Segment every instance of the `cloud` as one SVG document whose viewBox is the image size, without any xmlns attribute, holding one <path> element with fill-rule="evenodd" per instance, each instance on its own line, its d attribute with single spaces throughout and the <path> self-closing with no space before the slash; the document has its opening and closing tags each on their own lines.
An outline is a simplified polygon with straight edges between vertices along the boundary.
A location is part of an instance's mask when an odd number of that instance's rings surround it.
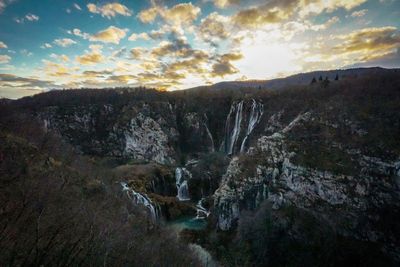
<svg viewBox="0 0 400 267">
<path fill-rule="evenodd" d="M 111 26 L 106 29 L 95 34 L 90 37 L 90 41 L 98 41 L 106 43 L 110 43 L 119 44 L 120 40 L 124 38 L 125 38 L 126 34 L 128 31 L 128 29 L 121 29 L 117 27 L 113 26 Z"/>
<path fill-rule="evenodd" d="M 162 10 L 161 15 L 165 20 L 171 22 L 171 23 L 180 25 L 183 24 L 189 24 L 195 20 L 196 20 L 198 16 L 201 12 L 200 8 L 195 6 L 191 3 L 181 3 L 183 4 L 178 4 L 169 9 Z"/>
<path fill-rule="evenodd" d="M 327 29 L 333 25 L 340 21 L 339 17 L 335 16 L 329 19 L 329 20 L 322 24 L 312 25 L 310 23 L 309 28 L 310 29 L 314 31 L 326 30 Z"/>
<path fill-rule="evenodd" d="M 113 74 L 113 72 L 108 70 L 105 70 L 101 71 L 85 71 L 81 74 L 85 77 L 90 78 L 105 78 L 105 77 Z"/>
<path fill-rule="evenodd" d="M 39 20 L 39 16 L 32 14 L 28 14 L 24 17 L 29 21 L 37 21 Z"/>
<path fill-rule="evenodd" d="M 112 75 L 107 78 L 107 81 L 114 83 L 121 84 L 126 84 L 134 82 L 136 82 L 136 76 L 132 75 Z"/>
<path fill-rule="evenodd" d="M 91 65 L 103 62 L 104 61 L 104 57 L 102 54 L 101 49 L 104 48 L 100 45 L 92 45 L 88 47 L 92 50 L 91 51 L 81 56 L 77 56 L 76 59 L 77 62 L 83 65 Z"/>
<path fill-rule="evenodd" d="M 67 31 L 67 33 L 80 37 L 84 39 L 88 39 L 90 38 L 90 34 L 83 32 L 79 29 L 75 28 L 75 29 Z"/>
<path fill-rule="evenodd" d="M 151 52 L 151 54 L 155 57 L 161 58 L 166 56 L 183 57 L 188 57 L 192 55 L 193 54 L 193 50 L 187 40 L 181 37 L 178 37 L 174 36 L 170 38 L 170 41 L 162 41 L 158 47 L 154 48 Z"/>
<path fill-rule="evenodd" d="M 334 35 L 329 38 L 323 38 L 315 40 L 312 46 L 302 53 L 302 60 L 306 63 L 302 66 L 306 70 L 313 68 L 334 68 L 369 62 L 379 62 L 381 59 L 393 57 L 400 48 L 400 35 L 396 27 L 372 27 L 353 31 L 349 33 L 340 35 Z"/>
<path fill-rule="evenodd" d="M 373 27 L 354 31 L 348 34 L 342 35 L 337 36 L 336 38 L 341 40 L 342 42 L 333 48 L 336 53 L 359 53 L 368 54 L 369 57 L 374 57 L 375 53 L 381 54 L 386 53 L 391 50 L 398 49 L 400 46 L 400 37 L 399 33 L 395 27 Z"/>
<path fill-rule="evenodd" d="M 32 56 L 34 54 L 26 49 L 22 49 L 21 51 L 20 49 L 20 53 L 25 56 L 28 57 Z"/>
<path fill-rule="evenodd" d="M 69 57 L 64 54 L 60 55 L 58 55 L 53 53 L 49 55 L 51 56 L 50 57 L 64 62 L 68 62 L 70 60 Z"/>
<path fill-rule="evenodd" d="M 130 54 L 131 58 L 136 60 L 140 60 L 142 56 L 145 52 L 146 50 L 144 48 L 138 47 L 136 48 L 134 48 L 130 50 Z"/>
<path fill-rule="evenodd" d="M 139 20 L 144 23 L 150 23 L 154 21 L 159 14 L 166 22 L 175 25 L 181 25 L 185 24 L 188 25 L 192 23 L 200 15 L 201 11 L 200 7 L 195 6 L 191 3 L 181 3 L 169 8 L 157 6 L 152 7 L 146 10 L 141 11 L 138 15 Z"/>
<path fill-rule="evenodd" d="M 214 5 L 220 8 L 224 8 L 234 4 L 239 4 L 241 0 L 214 0 Z"/>
<path fill-rule="evenodd" d="M 272 0 L 264 4 L 246 9 L 240 11 L 233 16 L 232 20 L 235 25 L 246 28 L 254 28 L 263 26 L 269 24 L 279 23 L 287 20 L 290 18 L 298 17 L 303 18 L 312 14 L 319 14 L 323 12 L 332 12 L 341 8 L 346 10 L 350 10 L 366 2 L 367 0 L 307 0 L 302 1 L 292 0 Z"/>
<path fill-rule="evenodd" d="M 5 49 L 9 47 L 4 43 L 5 42 L 0 41 L 0 49 Z"/>
<path fill-rule="evenodd" d="M 91 3 L 90 2 L 87 6 L 89 12 L 99 14 L 104 17 L 110 19 L 118 14 L 124 16 L 130 16 L 132 15 L 132 11 L 124 5 L 114 2 L 116 3 L 111 3 L 105 4 L 101 6 L 96 6 L 95 4 Z"/>
<path fill-rule="evenodd" d="M 145 33 L 142 33 L 138 34 L 134 33 L 127 39 L 130 41 L 135 41 L 139 39 L 148 40 L 150 40 L 150 36 L 147 33 L 143 32 Z"/>
<path fill-rule="evenodd" d="M 2 13 L 8 5 L 16 1 L 17 0 L 0 0 L 0 13 Z"/>
<path fill-rule="evenodd" d="M 65 64 L 61 64 L 53 62 L 47 60 L 43 60 L 44 64 L 44 66 L 42 70 L 46 73 L 47 76 L 58 78 L 66 78 L 71 76 L 73 71 L 77 69 L 75 68 L 67 68 Z"/>
<path fill-rule="evenodd" d="M 23 18 L 19 18 L 19 17 L 14 18 L 14 21 L 18 23 L 19 24 L 23 24 L 26 20 L 28 21 L 35 22 L 39 20 L 40 18 L 40 17 L 34 14 L 28 13 L 30 14 L 25 15 Z"/>
<path fill-rule="evenodd" d="M 222 16 L 215 12 L 214 12 L 202 20 L 200 25 L 198 29 L 198 34 L 200 38 L 207 42 L 209 42 L 213 44 L 215 44 L 220 40 L 227 39 L 230 35 L 229 31 L 227 30 L 225 26 L 228 21 L 227 17 Z"/>
<path fill-rule="evenodd" d="M 319 14 L 325 11 L 328 12 L 332 12 L 336 10 L 341 8 L 346 10 L 348 11 L 368 1 L 366 0 L 312 0 L 310 1 L 304 1 L 301 6 L 300 5 L 301 9 L 300 11 L 301 15 L 315 14 Z"/>
<path fill-rule="evenodd" d="M 6 87 L 19 88 L 48 88 L 55 87 L 55 86 L 52 82 L 35 78 L 30 78 L 20 77 L 13 74 L 0 74 L 0 88 Z"/>
<path fill-rule="evenodd" d="M 48 43 L 45 43 L 39 47 L 43 49 L 52 48 L 52 45 Z"/>
<path fill-rule="evenodd" d="M 210 73 L 211 77 L 225 77 L 223 76 L 234 74 L 240 72 L 237 68 L 232 65 L 231 61 L 234 61 L 242 59 L 243 55 L 239 53 L 229 53 L 223 55 L 218 59 L 216 63 L 213 64 L 212 68 L 212 72 Z"/>
<path fill-rule="evenodd" d="M 73 5 L 76 9 L 81 11 L 83 9 L 76 3 L 73 4 Z"/>
<path fill-rule="evenodd" d="M 11 57 L 7 55 L 0 55 L 0 64 L 2 64 L 9 63 L 11 59 Z"/>
<path fill-rule="evenodd" d="M 56 39 L 52 42 L 55 44 L 62 47 L 66 47 L 70 46 L 74 44 L 75 44 L 77 43 L 73 40 L 69 38 L 64 38 L 60 39 Z"/>
<path fill-rule="evenodd" d="M 184 72 L 198 75 L 199 74 L 203 74 L 207 72 L 203 65 L 207 63 L 210 59 L 210 56 L 205 52 L 200 50 L 196 50 L 193 54 L 193 57 L 189 59 L 174 62 L 170 64 L 169 63 L 165 69 L 164 67 L 164 72 L 171 73 L 175 73 L 180 71 L 184 71 Z"/>
<path fill-rule="evenodd" d="M 361 17 L 365 16 L 368 11 L 368 9 L 361 9 L 363 10 L 355 11 L 353 13 L 352 12 L 350 16 L 353 17 Z"/>
<path fill-rule="evenodd" d="M 158 14 L 158 9 L 155 7 L 150 8 L 145 10 L 142 10 L 138 15 L 138 19 L 143 23 L 150 23 L 154 21 Z"/>
<path fill-rule="evenodd" d="M 77 56 L 76 59 L 80 64 L 86 65 L 90 65 L 99 63 L 103 61 L 104 59 L 104 57 L 100 54 L 95 52 L 93 53 L 89 53 L 81 56 Z"/>
</svg>

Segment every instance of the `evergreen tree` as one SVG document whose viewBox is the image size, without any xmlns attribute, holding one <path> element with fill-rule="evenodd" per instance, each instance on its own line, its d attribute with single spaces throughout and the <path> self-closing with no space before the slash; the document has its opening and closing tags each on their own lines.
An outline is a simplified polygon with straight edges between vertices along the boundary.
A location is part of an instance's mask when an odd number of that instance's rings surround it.
<svg viewBox="0 0 400 267">
<path fill-rule="evenodd" d="M 336 73 L 335 81 L 338 81 L 339 79 L 338 73 L 337 75 Z"/>
<path fill-rule="evenodd" d="M 323 80 L 322 76 L 320 76 L 319 79 L 320 82 L 324 81 Z"/>
<path fill-rule="evenodd" d="M 323 87 L 327 87 L 328 86 L 330 82 L 328 78 L 327 76 L 323 82 Z"/>
<path fill-rule="evenodd" d="M 311 82 L 311 84 L 315 84 L 317 82 L 315 77 L 314 76 Z"/>
</svg>

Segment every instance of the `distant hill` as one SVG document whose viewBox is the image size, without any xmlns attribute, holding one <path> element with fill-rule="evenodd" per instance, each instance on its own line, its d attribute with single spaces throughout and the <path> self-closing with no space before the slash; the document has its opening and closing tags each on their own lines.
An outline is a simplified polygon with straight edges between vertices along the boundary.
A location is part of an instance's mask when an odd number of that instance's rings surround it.
<svg viewBox="0 0 400 267">
<path fill-rule="evenodd" d="M 188 90 L 199 89 L 219 89 L 252 88 L 275 89 L 279 89 L 287 86 L 300 85 L 306 85 L 310 83 L 314 77 L 317 79 L 321 76 L 324 80 L 326 76 L 331 80 L 335 79 L 336 75 L 338 75 L 340 80 L 345 77 L 373 75 L 379 73 L 388 73 L 399 72 L 400 74 L 400 69 L 388 69 L 377 67 L 373 67 L 371 68 L 363 68 L 345 69 L 322 71 L 317 71 L 297 74 L 283 78 L 274 79 L 270 80 L 258 80 L 236 81 L 230 81 L 217 83 L 209 86 L 201 86 L 188 89 Z"/>
</svg>

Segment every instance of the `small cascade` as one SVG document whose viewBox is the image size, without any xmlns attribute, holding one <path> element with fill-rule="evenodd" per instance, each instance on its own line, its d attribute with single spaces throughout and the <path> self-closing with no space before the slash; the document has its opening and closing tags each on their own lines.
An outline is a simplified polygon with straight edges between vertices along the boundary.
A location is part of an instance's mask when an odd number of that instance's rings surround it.
<svg viewBox="0 0 400 267">
<path fill-rule="evenodd" d="M 129 185 L 125 182 L 121 182 L 122 190 L 122 191 L 126 192 L 129 199 L 133 200 L 136 205 L 141 205 L 145 206 L 148 210 L 153 221 L 156 222 L 160 215 L 160 207 L 157 205 L 153 204 L 153 203 L 148 197 L 146 194 L 142 194 L 135 191 L 135 190 L 128 186 Z"/>
<path fill-rule="evenodd" d="M 232 105 L 230 112 L 227 118 L 225 130 L 226 131 L 225 142 L 225 152 L 229 155 L 233 154 L 234 152 L 234 147 L 238 139 L 240 133 L 240 129 L 242 120 L 242 114 L 244 101 L 239 101 L 241 102 Z M 232 131 L 230 128 L 230 120 L 234 113 L 235 115 L 234 125 Z"/>
<path fill-rule="evenodd" d="M 182 168 L 178 167 L 175 171 L 176 184 L 177 190 L 177 197 L 179 200 L 180 201 L 186 201 L 190 200 L 188 184 L 187 178 L 186 180 L 185 177 L 191 178 L 191 174 L 186 168 Z"/>
<path fill-rule="evenodd" d="M 245 148 L 246 142 L 251 133 L 255 127 L 259 122 L 263 114 L 263 109 L 264 107 L 262 103 L 257 103 L 253 98 L 252 100 L 252 104 L 250 116 L 248 125 L 245 137 L 242 142 L 240 150 L 241 153 L 244 152 Z"/>
<path fill-rule="evenodd" d="M 209 136 L 211 143 L 211 152 L 214 152 L 215 151 L 215 147 L 213 138 L 211 133 L 207 125 L 208 118 L 206 114 L 204 114 L 204 116 L 206 120 L 204 123 L 203 123 L 206 130 L 208 136 Z"/>
<path fill-rule="evenodd" d="M 200 199 L 196 205 L 197 214 L 195 219 L 205 219 L 210 215 L 210 211 L 205 208 L 202 204 L 202 203 L 204 199 Z"/>
</svg>

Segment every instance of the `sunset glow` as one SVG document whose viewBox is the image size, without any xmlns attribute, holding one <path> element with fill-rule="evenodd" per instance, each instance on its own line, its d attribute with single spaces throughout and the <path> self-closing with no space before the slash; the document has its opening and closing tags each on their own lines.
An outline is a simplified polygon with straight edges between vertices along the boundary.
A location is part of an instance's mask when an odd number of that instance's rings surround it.
<svg viewBox="0 0 400 267">
<path fill-rule="evenodd" d="M 139 1 L 94 1 L 8 0 L 0 0 L 0 97 L 15 98 L 53 89 L 90 87 L 94 88 L 132 86 L 144 86 L 170 90 L 182 89 L 229 80 L 256 79 L 269 79 L 306 71 L 367 66 L 400 67 L 399 49 L 400 45 L 400 2 L 395 0 L 299 0 L 269 0 L 242 1 L 226 0 L 168 1 L 157 0 Z"/>
</svg>

